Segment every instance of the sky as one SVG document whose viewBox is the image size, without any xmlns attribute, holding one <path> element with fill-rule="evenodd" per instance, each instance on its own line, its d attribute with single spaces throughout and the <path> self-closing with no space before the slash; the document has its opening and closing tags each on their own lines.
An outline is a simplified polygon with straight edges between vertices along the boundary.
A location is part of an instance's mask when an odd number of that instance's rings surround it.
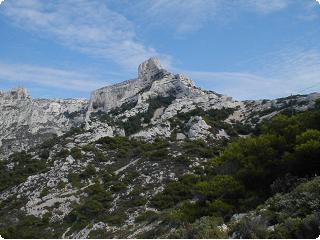
<svg viewBox="0 0 320 240">
<path fill-rule="evenodd" d="M 88 98 L 92 90 L 126 80 L 136 78 L 138 65 L 145 60 L 153 56 L 160 57 L 163 67 L 174 73 L 182 73 L 192 78 L 196 86 L 234 97 L 239 100 L 283 97 L 292 94 L 303 94 L 320 91 L 320 4 L 315 0 L 125 0 L 4 0 L 0 5 L 0 90 L 6 90 L 19 86 L 26 87 L 34 98 Z"/>
</svg>

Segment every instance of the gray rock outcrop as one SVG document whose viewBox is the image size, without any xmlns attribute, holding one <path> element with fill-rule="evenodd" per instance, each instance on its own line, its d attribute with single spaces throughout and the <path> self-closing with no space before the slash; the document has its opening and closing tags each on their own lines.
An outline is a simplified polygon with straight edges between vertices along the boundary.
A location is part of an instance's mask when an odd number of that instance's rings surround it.
<svg viewBox="0 0 320 240">
<path fill-rule="evenodd" d="M 138 72 L 138 78 L 109 86 L 96 90 L 92 92 L 89 104 L 88 112 L 89 114 L 93 112 L 102 111 L 106 112 L 112 109 L 120 106 L 124 103 L 130 101 L 137 100 L 137 94 L 146 90 L 150 88 L 152 83 L 163 74 L 165 74 L 166 71 L 162 69 L 160 62 L 157 58 L 151 58 L 139 65 Z"/>
<path fill-rule="evenodd" d="M 0 92 L 0 155 L 19 150 L 27 149 L 38 144 L 51 137 L 56 135 L 58 136 L 71 129 L 71 127 L 76 126 L 82 122 L 84 117 L 83 113 L 88 101 L 75 99 L 61 100 L 32 99 L 24 88 L 19 88 L 6 92 Z"/>
</svg>

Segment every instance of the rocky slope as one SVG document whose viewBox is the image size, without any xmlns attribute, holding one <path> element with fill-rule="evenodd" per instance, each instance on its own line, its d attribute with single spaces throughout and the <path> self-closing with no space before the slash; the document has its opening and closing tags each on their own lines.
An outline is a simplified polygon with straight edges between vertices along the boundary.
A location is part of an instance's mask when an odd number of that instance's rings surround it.
<svg viewBox="0 0 320 240">
<path fill-rule="evenodd" d="M 228 139 L 251 134 L 253 128 L 256 124 L 281 112 L 292 113 L 312 108 L 320 94 L 302 95 L 273 100 L 245 101 L 236 101 L 227 96 L 195 87 L 191 79 L 183 75 L 170 73 L 161 67 L 159 60 L 152 58 L 139 65 L 138 78 L 96 90 L 91 95 L 90 101 L 82 100 L 48 100 L 32 99 L 23 88 L 0 94 L 0 132 L 1 142 L 0 155 L 4 156 L 0 163 L 1 177 L 0 194 L 0 231 L 4 226 L 9 236 L 14 231 L 14 227 L 10 230 L 8 224 L 23 229 L 24 237 L 29 237 L 42 231 L 41 237 L 77 238 L 100 237 L 137 237 L 157 226 L 158 221 L 144 222 L 145 213 L 158 212 L 149 204 L 153 197 L 164 189 L 166 184 L 188 173 L 197 173 L 209 159 L 216 155 L 221 147 Z M 8 155 L 16 151 L 26 150 L 28 151 Z"/>
<path fill-rule="evenodd" d="M 59 136 L 69 130 L 74 126 L 77 126 L 83 122 L 83 113 L 87 105 L 87 100 L 61 100 L 33 99 L 28 94 L 26 89 L 18 88 L 7 92 L 0 92 L 0 155 L 20 150 L 27 149 L 40 143 L 45 139 L 55 136 Z"/>
</svg>

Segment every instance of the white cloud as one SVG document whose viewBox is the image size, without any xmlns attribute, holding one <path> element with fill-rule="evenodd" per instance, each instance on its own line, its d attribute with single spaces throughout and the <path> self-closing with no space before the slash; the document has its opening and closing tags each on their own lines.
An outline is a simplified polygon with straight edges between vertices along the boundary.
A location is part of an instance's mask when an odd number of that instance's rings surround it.
<svg viewBox="0 0 320 240">
<path fill-rule="evenodd" d="M 127 7 L 127 14 L 132 14 L 142 19 L 147 24 L 164 25 L 168 27 L 172 27 L 176 29 L 177 33 L 185 33 L 197 31 L 210 21 L 227 21 L 233 16 L 241 11 L 252 11 L 259 14 L 268 14 L 285 9 L 289 4 L 289 0 L 239 0 L 235 1 L 217 0 L 141 0 L 131 6 L 123 5 Z M 118 0 L 110 0 L 116 3 Z"/>
<path fill-rule="evenodd" d="M 320 4 L 320 0 L 316 0 L 319 4 Z"/>
<path fill-rule="evenodd" d="M 62 44 L 89 55 L 104 58 L 113 61 L 130 70 L 136 69 L 137 65 L 150 56 L 159 55 L 155 49 L 147 46 L 142 42 L 138 40 L 135 32 L 134 25 L 127 19 L 123 16 L 109 9 L 105 1 L 92 0 L 88 1 L 84 0 L 79 0 L 75 1 L 69 0 L 46 1 L 38 0 L 17 0 L 13 1 L 7 1 L 4 5 L 4 14 L 20 27 L 27 30 L 31 30 L 45 36 L 53 37 Z M 163 56 L 159 56 L 168 62 L 169 57 Z"/>
<path fill-rule="evenodd" d="M 289 1 L 287 0 L 242 0 L 241 3 L 247 7 L 247 8 L 252 10 L 255 11 L 266 14 L 282 10 L 288 7 L 289 3 Z"/>
<path fill-rule="evenodd" d="M 0 0 L 0 5 L 3 1 L 4 3 L 4 0 Z M 1 237 L 1 236 L 0 235 L 0 237 Z"/>
<path fill-rule="evenodd" d="M 249 99 L 274 98 L 286 96 L 291 94 L 304 94 L 310 92 L 320 91 L 320 53 L 316 51 L 306 51 L 291 49 L 287 49 L 282 51 L 264 56 L 266 60 L 262 61 L 259 63 L 261 71 L 253 73 L 241 72 L 215 72 L 193 71 L 184 71 L 189 75 L 201 86 L 240 99 Z"/>
<path fill-rule="evenodd" d="M 185 71 L 195 81 L 196 85 L 200 85 L 202 87 L 207 89 L 211 89 L 219 93 L 225 94 L 239 100 L 252 99 L 269 98 L 276 97 L 287 94 L 282 91 L 279 96 L 279 91 L 274 92 L 274 85 L 273 85 L 276 81 L 260 75 L 250 73 L 240 72 L 216 72 L 194 71 Z M 280 87 L 282 90 L 284 88 Z"/>
<path fill-rule="evenodd" d="M 73 71 L 69 71 L 61 69 L 49 68 L 29 65 L 0 63 L 0 80 L 7 81 L 11 81 L 18 85 L 24 85 L 27 83 L 34 83 L 40 86 L 43 86 L 68 90 L 73 90 L 83 92 L 89 92 L 92 90 L 108 85 L 108 82 L 101 80 L 89 75 Z"/>
<path fill-rule="evenodd" d="M 174 24 L 178 32 L 182 33 L 185 32 L 191 32 L 197 30 L 210 19 L 217 14 L 218 8 L 220 7 L 221 1 L 219 0 L 198 0 L 194 1 L 190 0 L 174 0 L 176 1 L 167 0 L 149 1 L 147 0 L 142 2 L 141 6 L 146 9 L 138 12 L 140 12 L 147 16 L 147 19 L 152 21 L 156 24 L 168 24 L 168 26 L 172 26 Z"/>
</svg>

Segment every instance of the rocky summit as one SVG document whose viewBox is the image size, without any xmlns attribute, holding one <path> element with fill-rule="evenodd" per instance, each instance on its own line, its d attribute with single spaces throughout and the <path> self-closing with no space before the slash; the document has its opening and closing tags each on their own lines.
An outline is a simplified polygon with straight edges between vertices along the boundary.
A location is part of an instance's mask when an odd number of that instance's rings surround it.
<svg viewBox="0 0 320 240">
<path fill-rule="evenodd" d="M 1 173 L 0 200 L 0 233 L 11 238 L 25 238 L 37 236 L 44 238 L 95 238 L 180 237 L 189 238 L 182 226 L 199 228 L 207 224 L 208 210 L 225 217 L 214 220 L 215 237 L 247 237 L 232 229 L 246 216 L 256 217 L 260 210 L 252 211 L 270 195 L 255 192 L 254 181 L 249 181 L 252 185 L 245 196 L 241 192 L 247 182 L 234 183 L 233 174 L 241 180 L 246 174 L 245 170 L 237 172 L 240 164 L 248 164 L 246 171 L 254 167 L 245 161 L 231 166 L 228 161 L 237 157 L 250 155 L 250 161 L 255 158 L 246 152 L 224 159 L 222 149 L 230 142 L 246 139 L 250 142 L 251 136 L 262 133 L 264 124 L 279 115 L 283 117 L 274 126 L 282 126 L 281 134 L 297 134 L 300 118 L 295 116 L 316 108 L 320 94 L 299 95 L 271 100 L 257 100 L 237 101 L 228 96 L 196 87 L 191 79 L 184 75 L 171 73 L 163 68 L 158 58 L 151 58 L 139 65 L 137 78 L 92 91 L 89 101 L 82 99 L 33 99 L 24 88 L 19 88 L 6 92 L 0 92 L 0 166 Z M 252 174 L 252 179 L 267 169 L 276 165 L 261 163 L 261 168 Z M 289 143 L 285 157 L 281 160 L 283 164 L 293 158 L 288 152 L 293 143 Z M 259 155 L 258 160 L 270 155 L 273 160 L 278 149 Z M 214 175 L 210 183 L 217 187 L 212 189 L 206 185 L 206 177 Z M 288 194 L 298 194 L 302 187 L 295 185 Z M 230 149 L 242 150 L 246 148 L 236 142 Z M 272 141 L 284 145 L 283 138 L 274 137 Z M 229 201 L 232 197 L 242 199 L 241 204 Z M 184 209 L 188 209 L 196 215 L 186 217 Z M 317 134 L 311 133 L 307 136 L 299 136 L 300 141 Z M 273 184 L 274 191 L 280 191 L 279 182 Z M 270 131 L 262 140 L 267 141 L 274 132 Z M 275 180 L 273 170 L 266 178 Z M 317 124 L 310 116 L 307 124 Z M 214 181 L 223 182 L 225 187 L 221 188 Z M 253 146 L 259 146 L 259 140 L 253 140 Z M 230 193 L 216 193 L 229 188 Z M 189 193 L 197 183 L 195 192 Z M 221 165 L 224 160 L 230 165 Z M 204 192 L 212 195 L 203 197 Z M 286 178 L 276 181 L 290 181 Z M 203 206 L 209 206 L 204 212 Z M 283 127 L 290 123 L 290 128 Z M 282 164 L 280 169 L 287 169 Z"/>
</svg>

